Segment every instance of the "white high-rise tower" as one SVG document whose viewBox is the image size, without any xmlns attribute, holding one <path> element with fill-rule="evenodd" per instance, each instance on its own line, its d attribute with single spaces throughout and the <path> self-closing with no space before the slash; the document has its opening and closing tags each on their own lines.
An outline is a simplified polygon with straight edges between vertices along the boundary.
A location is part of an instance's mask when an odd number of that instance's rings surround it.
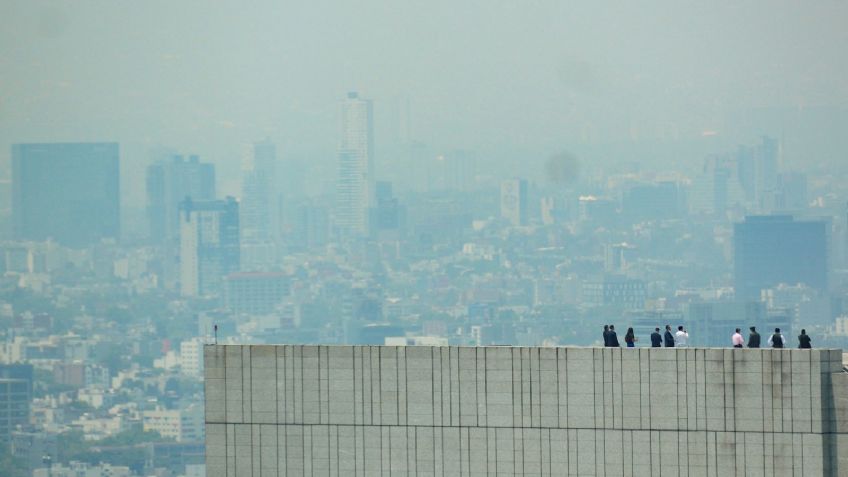
<svg viewBox="0 0 848 477">
<path fill-rule="evenodd" d="M 342 232 L 347 234 L 364 235 L 368 230 L 368 211 L 373 202 L 374 178 L 373 149 L 373 110 L 371 101 L 360 98 L 356 92 L 350 92 L 341 107 L 341 137 L 339 147 L 339 174 L 337 188 L 337 203 L 336 224 Z"/>
</svg>

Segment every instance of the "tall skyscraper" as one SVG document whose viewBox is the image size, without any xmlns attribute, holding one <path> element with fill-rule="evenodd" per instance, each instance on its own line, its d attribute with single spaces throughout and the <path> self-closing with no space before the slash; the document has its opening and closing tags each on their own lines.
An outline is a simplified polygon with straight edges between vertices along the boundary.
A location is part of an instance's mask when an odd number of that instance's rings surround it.
<svg viewBox="0 0 848 477">
<path fill-rule="evenodd" d="M 780 163 L 780 145 L 777 139 L 770 138 L 764 136 L 760 145 L 756 147 L 754 152 L 756 176 L 756 190 L 757 200 L 761 209 L 771 210 L 774 199 L 774 195 L 778 186 Z"/>
<path fill-rule="evenodd" d="M 845 220 L 843 227 L 842 247 L 842 252 L 843 266 L 848 267 L 848 203 L 845 207 L 845 212 L 843 216 Z"/>
<path fill-rule="evenodd" d="M 504 181 L 501 184 L 500 205 L 501 213 L 501 217 L 506 219 L 516 226 L 527 224 L 528 215 L 527 198 L 527 184 L 526 180 L 517 178 Z"/>
<path fill-rule="evenodd" d="M 710 156 L 705 160 L 702 174 L 698 176 L 693 184 L 689 200 L 690 211 L 695 214 L 716 215 L 720 216 L 726 213 L 728 209 L 745 204 L 745 192 L 739 178 L 735 159 L 727 156 Z"/>
<path fill-rule="evenodd" d="M 343 233 L 357 235 L 364 235 L 368 233 L 368 223 L 369 207 L 373 204 L 374 170 L 373 108 L 371 101 L 360 98 L 357 92 L 350 92 L 341 107 L 341 138 L 339 148 L 339 174 L 337 188 L 337 201 L 336 224 Z"/>
<path fill-rule="evenodd" d="M 28 364 L 13 364 L 9 365 L 0 365 L 0 450 L 10 442 L 11 434 L 17 427 L 28 424 L 33 390 L 33 366 Z"/>
<path fill-rule="evenodd" d="M 104 238 L 120 238 L 119 147 L 117 143 L 43 143 L 39 144 L 16 144 L 12 146 L 12 193 L 13 235 L 18 239 L 42 241 L 51 238 L 64 245 L 72 247 L 82 247 L 90 245 Z"/>
<path fill-rule="evenodd" d="M 207 296 L 221 291 L 224 277 L 240 269 L 239 203 L 233 198 L 229 196 L 226 200 L 204 201 L 194 201 L 188 198 L 179 204 L 180 244 L 180 288 L 182 296 Z"/>
<path fill-rule="evenodd" d="M 187 198 L 197 201 L 215 200 L 215 169 L 213 164 L 200 162 L 198 155 L 192 155 L 187 158 L 176 154 L 168 160 L 156 162 L 147 167 L 147 210 L 151 237 L 154 242 L 167 243 L 177 241 L 180 232 L 178 212 L 179 204 Z"/>
<path fill-rule="evenodd" d="M 782 283 L 791 285 L 802 284 L 820 290 L 827 290 L 828 282 L 828 224 L 823 221 L 795 221 L 792 216 L 748 216 L 744 222 L 735 224 L 734 229 L 735 286 L 737 300 L 760 300 L 762 290 L 774 287 Z"/>
<path fill-rule="evenodd" d="M 743 145 L 739 145 L 735 156 L 736 168 L 736 175 L 745 195 L 745 199 L 747 203 L 754 203 L 756 196 L 756 172 L 755 149 L 754 147 Z"/>
<path fill-rule="evenodd" d="M 253 152 L 250 159 L 245 165 L 243 174 L 241 210 L 242 224 L 242 235 L 245 242 L 252 243 L 266 242 L 276 237 L 279 231 L 279 214 L 277 205 L 279 204 L 279 192 L 276 179 L 276 149 L 273 143 L 267 142 L 261 142 L 253 145 Z"/>
</svg>

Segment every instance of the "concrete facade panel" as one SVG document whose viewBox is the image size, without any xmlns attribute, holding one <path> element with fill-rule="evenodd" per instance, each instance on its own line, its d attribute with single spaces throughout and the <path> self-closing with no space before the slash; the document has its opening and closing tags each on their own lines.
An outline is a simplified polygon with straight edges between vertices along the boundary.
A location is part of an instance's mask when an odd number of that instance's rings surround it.
<svg viewBox="0 0 848 477">
<path fill-rule="evenodd" d="M 711 476 L 742 475 L 848 475 L 848 375 L 842 371 L 840 350 L 622 349 L 484 347 L 212 346 L 204 348 L 206 382 L 207 472 L 215 477 L 313 475 L 600 475 L 611 476 L 664 475 Z"/>
</svg>

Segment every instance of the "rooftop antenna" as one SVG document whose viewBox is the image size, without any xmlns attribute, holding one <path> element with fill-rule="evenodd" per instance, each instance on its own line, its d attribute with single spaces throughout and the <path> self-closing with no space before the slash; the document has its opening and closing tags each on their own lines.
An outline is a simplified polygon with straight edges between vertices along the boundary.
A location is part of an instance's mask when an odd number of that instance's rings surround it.
<svg viewBox="0 0 848 477">
<path fill-rule="evenodd" d="M 218 326 L 216 323 L 214 326 L 214 344 L 218 345 L 217 334 L 218 330 Z"/>
</svg>

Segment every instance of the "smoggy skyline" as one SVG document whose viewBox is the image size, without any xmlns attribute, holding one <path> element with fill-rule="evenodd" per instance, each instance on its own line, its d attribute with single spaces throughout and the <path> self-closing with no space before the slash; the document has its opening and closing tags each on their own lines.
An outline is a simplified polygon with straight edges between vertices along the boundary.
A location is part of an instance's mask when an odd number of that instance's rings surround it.
<svg viewBox="0 0 848 477">
<path fill-rule="evenodd" d="M 5 24 L 0 34 L 0 158 L 8 159 L 9 145 L 16 142 L 108 140 L 121 142 L 124 171 L 138 171 L 150 159 L 149 150 L 164 145 L 182 152 L 197 152 L 226 171 L 237 171 L 247 143 L 266 138 L 278 143 L 283 158 L 332 164 L 338 140 L 338 102 L 351 89 L 374 100 L 377 168 L 392 162 L 398 147 L 411 141 L 424 143 L 435 150 L 468 149 L 498 166 L 532 159 L 541 164 L 546 156 L 566 149 L 596 159 L 689 161 L 697 165 L 705 153 L 767 134 L 783 139 L 787 162 L 813 166 L 826 162 L 839 163 L 848 147 L 838 132 L 848 104 L 847 32 L 840 23 L 848 14 L 848 3 L 832 1 L 681 2 L 660 0 L 647 4 L 580 2 L 429 2 L 411 6 L 383 0 L 357 5 L 340 2 L 278 2 L 222 3 L 211 9 L 205 2 L 6 2 L 0 9 Z M 617 157 L 624 143 L 633 157 Z M 138 195 L 141 190 L 130 185 L 128 193 Z"/>
</svg>

